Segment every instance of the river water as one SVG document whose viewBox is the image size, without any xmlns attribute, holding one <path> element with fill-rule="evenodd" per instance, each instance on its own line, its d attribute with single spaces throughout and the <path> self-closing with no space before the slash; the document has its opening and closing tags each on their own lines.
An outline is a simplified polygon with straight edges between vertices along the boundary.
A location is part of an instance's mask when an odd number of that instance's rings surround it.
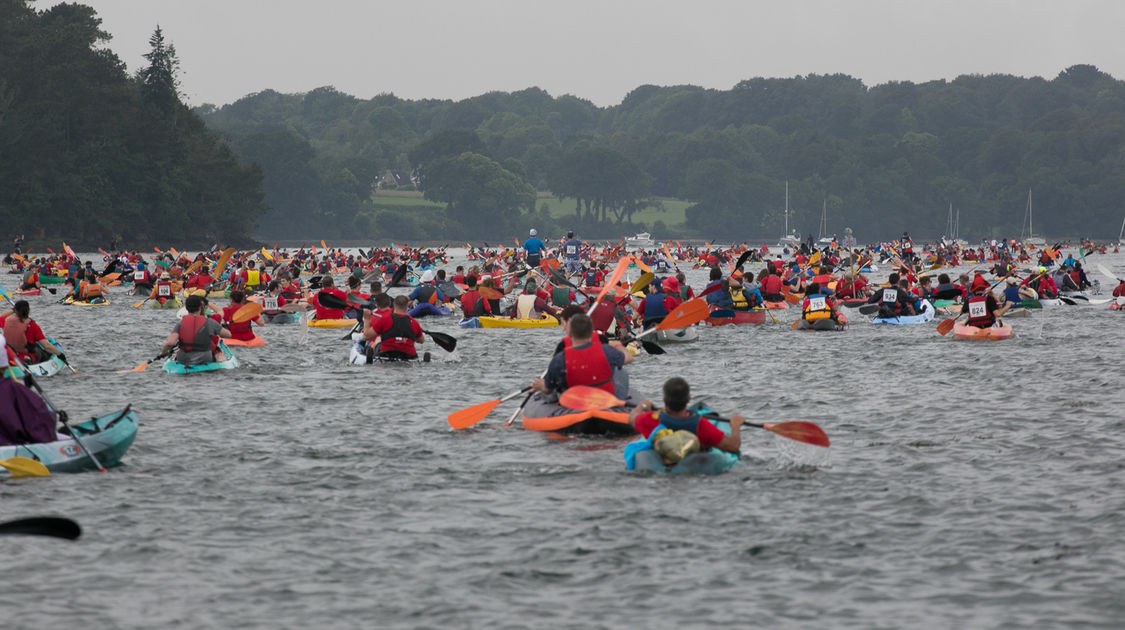
<svg viewBox="0 0 1125 630">
<path fill-rule="evenodd" d="M 1125 614 L 1125 511 L 1121 320 L 1105 306 L 1060 307 L 1012 321 L 1017 338 L 999 343 L 962 342 L 938 335 L 934 326 L 872 326 L 857 315 L 845 333 L 792 332 L 792 313 L 781 313 L 782 324 L 704 329 L 698 342 L 666 347 L 668 355 L 639 357 L 630 369 L 633 387 L 656 395 L 664 379 L 680 374 L 692 382 L 694 398 L 760 422 L 802 419 L 818 423 L 832 437 L 831 464 L 815 470 L 786 464 L 767 432 L 746 428 L 743 460 L 724 476 L 671 478 L 624 473 L 619 440 L 556 438 L 502 425 L 519 401 L 505 403 L 470 431 L 450 431 L 447 413 L 521 389 L 543 369 L 560 330 L 464 330 L 451 318 L 422 324 L 461 338 L 452 356 L 427 343 L 436 363 L 423 366 L 348 366 L 343 331 L 280 326 L 258 328 L 268 346 L 235 350 L 244 366 L 229 372 L 174 377 L 153 366 L 143 373 L 114 374 L 153 357 L 175 321 L 173 311 L 131 308 L 132 296 L 116 295 L 110 308 L 65 307 L 46 295 L 32 299 L 32 317 L 62 342 L 79 373 L 43 379 L 50 398 L 77 420 L 132 404 L 142 423 L 134 446 L 114 470 L 0 482 L 0 517 L 59 514 L 79 520 L 85 534 L 75 543 L 28 537 L 3 537 L 0 625 L 6 628 L 376 628 L 864 627 L 951 627 L 988 628 L 1120 627 Z M 1125 255 L 1093 258 L 1125 276 Z M 703 269 L 688 273 L 697 291 L 704 283 Z"/>
</svg>

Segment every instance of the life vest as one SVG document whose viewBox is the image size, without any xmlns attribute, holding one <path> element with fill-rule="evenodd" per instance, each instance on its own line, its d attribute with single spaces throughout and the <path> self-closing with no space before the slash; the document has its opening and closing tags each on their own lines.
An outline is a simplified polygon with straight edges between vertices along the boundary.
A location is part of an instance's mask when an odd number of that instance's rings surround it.
<svg viewBox="0 0 1125 630">
<path fill-rule="evenodd" d="M 97 282 L 91 283 L 83 280 L 79 285 L 78 297 L 82 300 L 89 301 L 94 298 L 103 296 L 102 287 Z"/>
<path fill-rule="evenodd" d="M 644 303 L 644 318 L 646 321 L 650 320 L 661 319 L 667 316 L 668 312 L 665 306 L 664 301 L 666 296 L 663 292 L 659 292 L 645 296 Z"/>
<path fill-rule="evenodd" d="M 987 311 L 987 296 L 974 296 L 968 299 L 968 316 L 967 325 L 983 328 L 991 326 L 995 323 L 995 316 Z"/>
<path fill-rule="evenodd" d="M 419 303 L 427 302 L 431 304 L 435 304 L 438 302 L 437 291 L 436 287 L 430 285 L 426 285 L 419 288 L 418 298 L 417 299 Z"/>
<path fill-rule="evenodd" d="M 202 331 L 208 318 L 201 315 L 187 314 L 181 320 L 179 334 L 180 340 L 179 344 L 181 349 L 185 352 L 199 352 L 210 348 L 210 338 L 201 341 L 197 338 Z"/>
<path fill-rule="evenodd" d="M 886 287 L 882 289 L 882 296 L 880 302 L 880 310 L 884 312 L 893 312 L 893 314 L 898 315 L 902 309 L 899 299 L 899 289 L 896 287 Z"/>
<path fill-rule="evenodd" d="M 246 279 L 245 286 L 251 289 L 255 289 L 259 287 L 261 282 L 261 275 L 259 270 L 255 269 L 249 269 L 246 273 Z"/>
<path fill-rule="evenodd" d="M 522 295 L 518 296 L 516 306 L 518 318 L 527 319 L 533 319 L 535 301 L 538 297 L 533 294 L 530 295 Z"/>
<path fill-rule="evenodd" d="M 563 307 L 567 306 L 571 304 L 570 295 L 570 289 L 563 287 L 554 287 L 552 290 L 552 302 L 554 306 Z"/>
<path fill-rule="evenodd" d="M 233 317 L 238 310 L 244 305 L 242 304 L 232 304 L 224 308 L 223 313 L 223 318 L 227 325 L 229 331 L 231 332 L 232 338 L 242 340 L 250 340 L 254 338 L 250 321 L 238 322 L 234 322 Z"/>
<path fill-rule="evenodd" d="M 761 287 L 762 293 L 766 296 L 774 296 L 780 294 L 782 290 L 782 282 L 780 277 L 774 274 L 770 274 L 765 279 L 761 281 Z"/>
<path fill-rule="evenodd" d="M 590 287 L 597 286 L 597 269 L 592 268 L 585 271 L 584 278 L 585 286 Z"/>
<path fill-rule="evenodd" d="M 612 302 L 606 301 L 600 301 L 596 306 L 590 316 L 594 329 L 598 331 L 608 332 L 614 327 L 615 323 L 616 306 Z"/>
<path fill-rule="evenodd" d="M 461 307 L 465 317 L 474 317 L 477 303 L 481 301 L 481 297 L 478 291 L 474 289 L 461 294 Z"/>
<path fill-rule="evenodd" d="M 163 281 L 156 284 L 156 294 L 158 298 L 168 298 L 172 296 L 171 286 L 170 282 Z"/>
<path fill-rule="evenodd" d="M 14 312 L 6 317 L 3 329 L 3 333 L 6 343 L 10 347 L 18 354 L 23 354 L 27 352 L 27 329 L 30 324 L 26 321 L 20 321 L 20 319 Z"/>
<path fill-rule="evenodd" d="M 1018 303 L 1022 301 L 1022 298 L 1019 293 L 1019 286 L 1012 285 L 1005 288 L 1004 293 L 1005 300 L 1009 302 Z"/>
<path fill-rule="evenodd" d="M 748 311 L 750 307 L 749 301 L 741 287 L 737 289 L 732 288 L 728 290 L 733 304 L 732 306 L 733 310 L 740 311 Z"/>
<path fill-rule="evenodd" d="M 810 322 L 832 317 L 832 310 L 830 306 L 827 302 L 827 296 L 818 293 L 817 295 L 807 296 L 805 300 L 805 305 L 803 311 L 803 316 L 805 320 Z"/>
<path fill-rule="evenodd" d="M 659 423 L 652 431 L 647 438 L 626 445 L 624 452 L 624 457 L 627 470 L 635 470 L 635 458 L 640 452 L 653 449 L 655 441 L 664 430 L 675 431 L 686 431 L 698 436 L 698 428 L 701 418 L 698 414 L 692 413 L 688 418 L 679 418 L 673 417 L 664 412 L 659 412 Z M 656 415 L 658 412 L 650 412 L 650 415 Z"/>
<path fill-rule="evenodd" d="M 386 315 L 391 318 L 391 327 L 380 335 L 383 341 L 394 339 L 399 341 L 412 343 L 416 341 L 415 335 L 411 325 L 412 318 L 406 315 L 400 315 L 392 312 Z"/>
<path fill-rule="evenodd" d="M 585 347 L 578 349 L 570 347 L 564 349 L 564 353 L 567 387 L 573 387 L 582 385 L 595 387 L 614 394 L 613 371 L 601 343 L 592 343 Z"/>
</svg>

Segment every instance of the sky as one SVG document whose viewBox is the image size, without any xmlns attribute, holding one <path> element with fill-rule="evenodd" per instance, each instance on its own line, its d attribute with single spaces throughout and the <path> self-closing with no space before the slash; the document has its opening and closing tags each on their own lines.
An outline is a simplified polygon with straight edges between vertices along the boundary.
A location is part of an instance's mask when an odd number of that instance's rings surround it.
<svg viewBox="0 0 1125 630">
<path fill-rule="evenodd" d="M 491 91 L 516 91 L 537 85 L 554 96 L 572 94 L 603 107 L 617 104 L 637 86 L 689 84 L 724 90 L 747 78 L 839 73 L 857 77 L 869 86 L 894 81 L 922 82 L 971 74 L 1008 74 L 1052 78 L 1069 66 L 1088 63 L 1119 79 L 1125 78 L 1125 2 L 1118 0 L 703 0 L 668 2 L 661 0 L 405 0 L 398 2 L 368 0 L 87 0 L 102 19 L 102 28 L 113 36 L 108 45 L 133 71 L 142 66 L 150 37 L 158 23 L 181 60 L 181 91 L 188 105 L 229 104 L 248 94 L 270 89 L 285 93 L 305 92 L 325 85 L 364 99 L 386 92 L 407 99 L 433 98 L 459 100 Z M 58 2 L 38 0 L 32 5 L 42 11 Z"/>
</svg>

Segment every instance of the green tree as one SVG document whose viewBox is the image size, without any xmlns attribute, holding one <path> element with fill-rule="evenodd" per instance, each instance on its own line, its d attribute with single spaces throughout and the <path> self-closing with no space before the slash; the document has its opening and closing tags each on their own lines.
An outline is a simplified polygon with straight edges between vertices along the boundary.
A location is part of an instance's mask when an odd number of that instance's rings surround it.
<svg viewBox="0 0 1125 630">
<path fill-rule="evenodd" d="M 457 156 L 440 158 L 430 163 L 424 197 L 429 200 L 446 203 L 447 216 L 465 228 L 466 232 L 475 235 L 488 236 L 510 228 L 513 221 L 524 209 L 530 211 L 534 209 L 535 191 L 518 175 L 504 168 L 491 158 L 473 152 L 465 152 Z"/>
</svg>

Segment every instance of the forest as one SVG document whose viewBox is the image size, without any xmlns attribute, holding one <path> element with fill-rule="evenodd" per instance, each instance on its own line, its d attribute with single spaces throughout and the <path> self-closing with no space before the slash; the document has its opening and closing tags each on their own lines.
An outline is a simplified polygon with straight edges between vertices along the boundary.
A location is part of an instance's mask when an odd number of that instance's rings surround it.
<svg viewBox="0 0 1125 630">
<path fill-rule="evenodd" d="M 599 107 L 576 95 L 553 96 L 535 86 L 513 93 L 493 92 L 462 100 L 406 100 L 385 92 L 364 100 L 326 86 L 295 95 L 265 90 L 224 105 L 185 106 L 179 92 L 176 50 L 156 28 L 146 66 L 131 76 L 110 49 L 94 9 L 69 3 L 36 13 L 26 0 L 2 0 L 0 12 L 0 223 L 30 239 L 63 237 L 90 242 L 197 242 L 318 238 L 426 240 L 508 239 L 534 225 L 547 235 L 573 228 L 586 238 L 611 238 L 659 228 L 661 237 L 771 241 L 783 234 L 787 186 L 790 227 L 808 233 L 842 234 L 847 226 L 865 243 L 910 232 L 916 239 L 949 236 L 949 216 L 957 214 L 959 238 L 1020 237 L 1032 190 L 1036 234 L 1058 239 L 1072 237 L 1115 238 L 1125 212 L 1125 84 L 1090 65 L 1071 65 L 1052 78 L 976 74 L 925 83 L 895 82 L 871 86 L 845 74 L 748 79 L 724 91 L 693 86 L 638 86 L 615 106 Z M 682 224 L 661 214 L 669 199 L 689 202 Z M 542 202 L 545 194 L 565 201 L 567 210 Z"/>
</svg>

